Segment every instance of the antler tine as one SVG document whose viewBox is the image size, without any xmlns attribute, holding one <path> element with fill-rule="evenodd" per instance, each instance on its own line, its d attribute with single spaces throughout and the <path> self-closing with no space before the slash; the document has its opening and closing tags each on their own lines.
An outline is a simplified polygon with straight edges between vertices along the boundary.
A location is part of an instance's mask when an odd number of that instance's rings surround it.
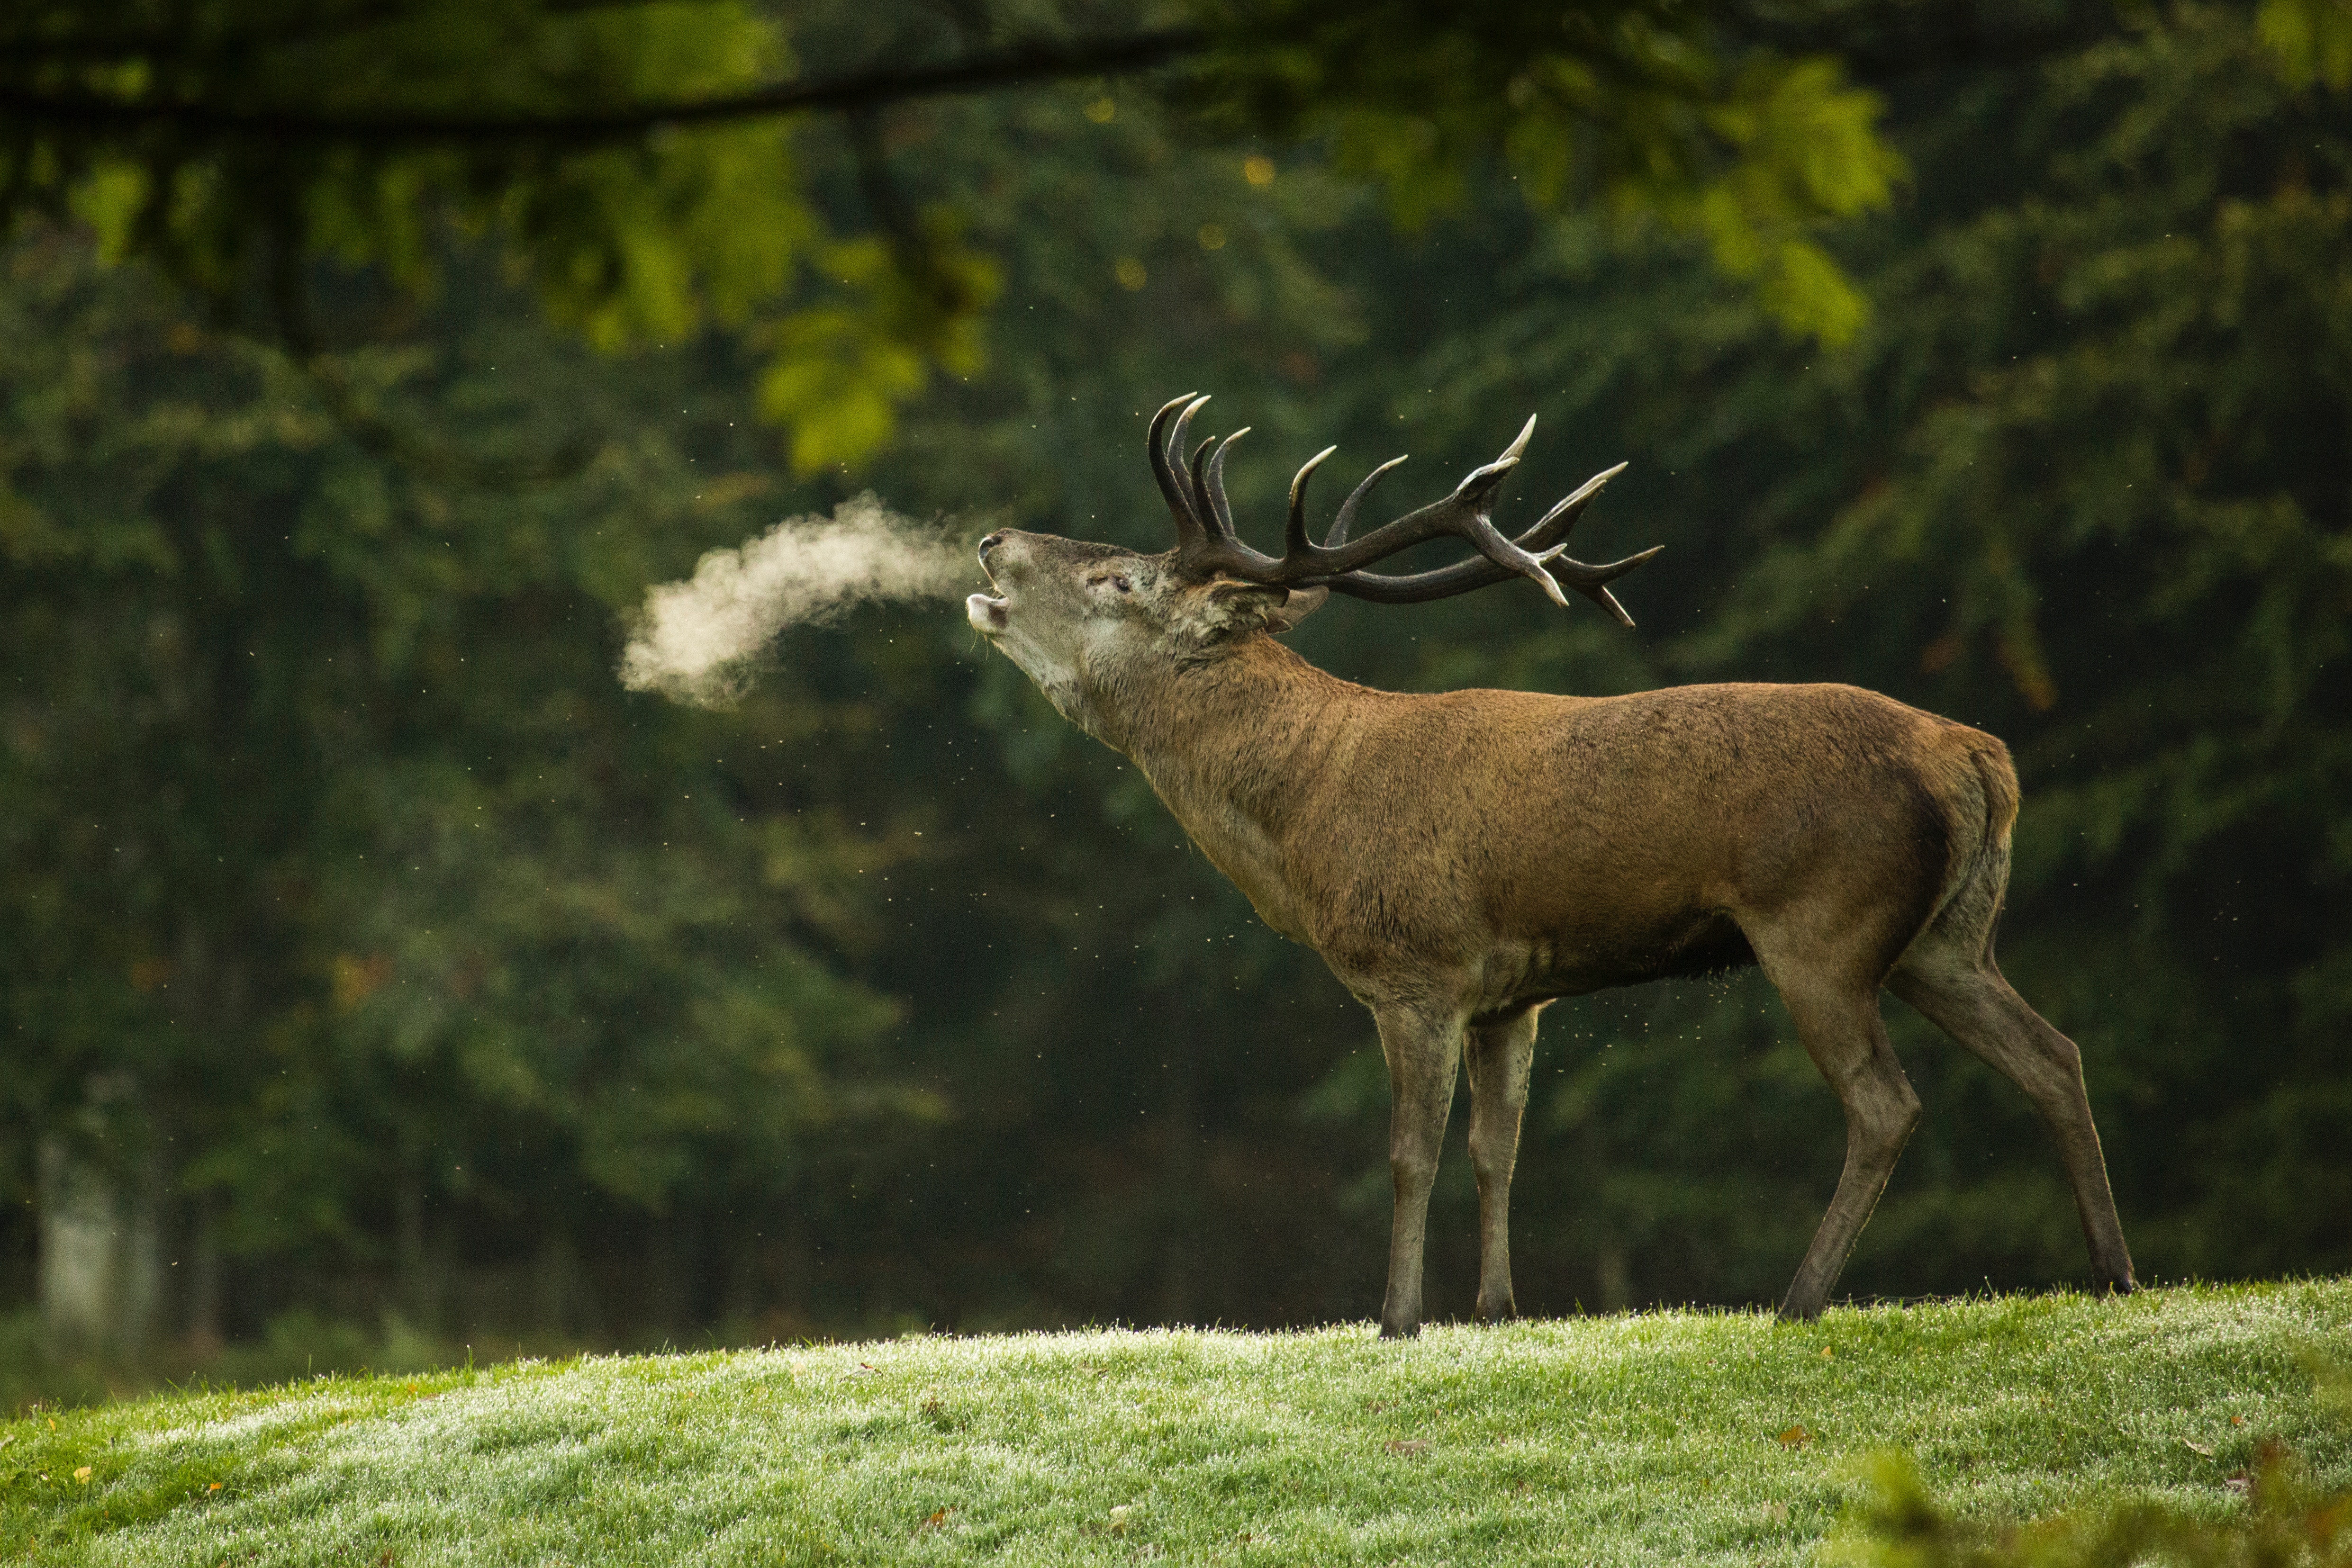
<svg viewBox="0 0 2352 1568">
<path fill-rule="evenodd" d="M 1186 542 L 1189 549 L 1208 538 L 1209 523 L 1202 507 L 1199 505 L 1196 488 L 1187 486 L 1185 462 L 1190 426 L 1193 418 L 1211 399 L 1205 395 L 1192 398 L 1177 416 L 1170 431 L 1168 458 L 1178 490 L 1184 497 L 1186 511 L 1199 528 L 1198 539 Z"/>
<path fill-rule="evenodd" d="M 1169 402 L 1157 412 L 1150 426 L 1148 444 L 1153 474 L 1177 527 L 1180 547 L 1202 529 L 1167 455 L 1171 443 L 1166 437 L 1171 418 L 1188 403 L 1197 409 L 1194 393 L 1186 393 Z M 1181 443 L 1181 420 L 1176 434 L 1176 443 Z M 1190 419 L 1189 409 L 1182 418 Z"/>
<path fill-rule="evenodd" d="M 1556 544 L 1610 479 L 1627 466 L 1621 464 L 1589 479 L 1513 542 L 1522 550 L 1544 551 L 1547 563 L 1559 562 L 1553 569 L 1566 579 L 1567 586 L 1592 600 L 1629 628 L 1634 622 L 1605 585 L 1656 556 L 1664 547 L 1657 546 L 1613 563 L 1599 566 L 1560 559 Z M 1456 595 L 1507 580 L 1514 571 L 1484 557 L 1408 576 L 1360 571 L 1329 580 L 1332 590 L 1372 602 L 1395 603 L 1423 602 Z"/>
<path fill-rule="evenodd" d="M 1305 514 L 1306 492 L 1313 473 L 1338 450 L 1336 445 L 1328 446 L 1303 465 L 1295 476 L 1289 490 L 1285 550 L 1286 556 L 1304 556 L 1312 546 L 1307 532 Z"/>
<path fill-rule="evenodd" d="M 1515 464 L 1520 458 L 1530 440 L 1537 423 L 1538 416 L 1532 413 L 1519 434 L 1500 456 L 1498 462 Z"/>
<path fill-rule="evenodd" d="M 1231 445 L 1250 433 L 1252 427 L 1244 426 L 1234 432 L 1217 444 L 1207 464 L 1205 473 L 1205 494 L 1213 527 L 1222 538 L 1238 542 L 1238 534 L 1223 485 L 1223 473 L 1227 452 Z"/>
<path fill-rule="evenodd" d="M 1581 580 L 1571 580 L 1570 586 L 1609 611 L 1622 625 L 1630 628 L 1635 623 L 1607 586 L 1607 582 L 1628 572 L 1658 554 L 1665 547 L 1659 545 L 1604 567 L 1593 567 L 1573 562 L 1568 563 L 1578 568 Z"/>
<path fill-rule="evenodd" d="M 1359 507 L 1379 480 L 1389 472 L 1407 461 L 1409 455 L 1401 455 L 1378 465 L 1362 479 L 1343 502 L 1327 536 L 1322 548 L 1328 549 L 1336 549 L 1347 541 Z"/>
<path fill-rule="evenodd" d="M 1328 543 L 1314 560 L 1319 572 L 1350 572 L 1415 544 L 1450 533 L 1464 537 L 1497 562 L 1516 571 L 1526 571 L 1531 562 L 1512 558 L 1515 548 L 1485 520 L 1493 490 L 1516 465 L 1531 431 L 1529 426 L 1496 461 L 1472 471 L 1447 498 L 1390 522 L 1359 541 Z M 1366 478 L 1349 502 L 1357 502 L 1391 463 Z M 1335 523 L 1334 540 L 1345 541 L 1340 529 Z M 1352 525 L 1351 515 L 1341 519 Z"/>
<path fill-rule="evenodd" d="M 1194 509 L 1211 543 L 1219 542 L 1223 536 L 1215 515 L 1208 502 L 1205 486 L 1204 466 L 1207 455 L 1215 442 L 1215 437 L 1205 437 L 1193 451 L 1186 466 L 1186 476 Z"/>
<path fill-rule="evenodd" d="M 1535 549 L 1565 538 L 1590 502 L 1610 480 L 1626 470 L 1630 464 L 1621 463 L 1591 477 L 1576 490 L 1555 504 L 1518 541 L 1524 547 Z M 1548 533 L 1556 524 L 1557 531 Z"/>
</svg>

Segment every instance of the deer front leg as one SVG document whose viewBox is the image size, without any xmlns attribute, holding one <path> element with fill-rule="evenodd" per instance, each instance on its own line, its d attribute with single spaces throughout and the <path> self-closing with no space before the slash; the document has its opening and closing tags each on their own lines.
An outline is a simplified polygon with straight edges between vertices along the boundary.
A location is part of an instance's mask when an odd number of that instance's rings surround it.
<svg viewBox="0 0 2352 1568">
<path fill-rule="evenodd" d="M 1517 1315 L 1509 1263 L 1508 1226 L 1509 1194 L 1529 1082 L 1538 1009 L 1529 1008 L 1513 1016 L 1472 1027 L 1465 1035 L 1465 1058 L 1473 1100 L 1468 1144 L 1479 1190 L 1480 1280 L 1476 1310 L 1479 1320 L 1491 1322 Z"/>
<path fill-rule="evenodd" d="M 1460 1061 L 1463 1031 L 1456 1019 L 1431 1017 L 1407 1009 L 1381 1009 L 1376 1015 L 1383 1050 L 1390 1069 L 1392 1096 L 1391 1156 L 1394 1204 L 1387 1291 L 1381 1315 L 1381 1338 L 1413 1337 L 1421 1325 L 1427 1209 Z"/>
</svg>

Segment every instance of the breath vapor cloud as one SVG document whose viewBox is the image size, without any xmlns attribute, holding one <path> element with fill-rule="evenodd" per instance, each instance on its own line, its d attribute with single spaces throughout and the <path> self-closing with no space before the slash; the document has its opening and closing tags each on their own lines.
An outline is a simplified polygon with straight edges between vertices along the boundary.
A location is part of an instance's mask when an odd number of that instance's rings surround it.
<svg viewBox="0 0 2352 1568">
<path fill-rule="evenodd" d="M 738 699 L 752 680 L 759 653 L 786 627 L 827 621 L 864 602 L 961 597 L 979 577 L 969 545 L 959 538 L 892 512 L 869 492 L 840 504 L 829 518 L 817 515 L 788 518 L 738 548 L 706 553 L 690 579 L 651 588 L 622 659 L 621 681 L 630 690 L 653 691 L 693 706 L 719 707 Z"/>
</svg>

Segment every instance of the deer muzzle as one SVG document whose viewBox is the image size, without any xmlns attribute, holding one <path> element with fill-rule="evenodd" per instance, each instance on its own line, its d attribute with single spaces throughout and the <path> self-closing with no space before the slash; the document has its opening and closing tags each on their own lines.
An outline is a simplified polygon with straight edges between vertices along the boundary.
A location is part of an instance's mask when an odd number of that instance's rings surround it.
<svg viewBox="0 0 2352 1568">
<path fill-rule="evenodd" d="M 992 635 L 1002 632 L 1007 623 L 1008 602 L 1004 597 L 977 592 L 967 597 L 967 617 L 974 629 L 984 634 Z M 1004 533 L 1000 530 L 989 534 L 979 542 L 977 553 L 983 572 L 989 576 L 992 587 L 997 586 L 993 572 L 989 570 L 989 555 L 1004 541 Z"/>
</svg>

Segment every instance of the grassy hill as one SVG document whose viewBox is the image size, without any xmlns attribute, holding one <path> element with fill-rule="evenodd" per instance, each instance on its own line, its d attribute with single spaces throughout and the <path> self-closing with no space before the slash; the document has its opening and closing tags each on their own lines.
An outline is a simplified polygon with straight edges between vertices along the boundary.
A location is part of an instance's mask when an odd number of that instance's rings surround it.
<svg viewBox="0 0 2352 1568">
<path fill-rule="evenodd" d="M 510 1364 L 412 1377 L 339 1378 L 33 1415 L 0 1429 L 0 1553 L 59 1563 L 1129 1563 L 1152 1557 L 1202 1563 L 1748 1563 L 1807 1561 L 1854 1489 L 1859 1457 L 1895 1447 L 1914 1451 L 1936 1492 L 1963 1514 L 2024 1518 L 2118 1491 L 2166 1497 L 2219 1515 L 2242 1505 L 2227 1486 L 2267 1439 L 2283 1442 L 2334 1485 L 2352 1478 L 2352 1430 L 2315 1396 L 2311 1357 L 2352 1354 L 2352 1280 L 2251 1287 L 2166 1289 L 2116 1302 L 2053 1296 L 1834 1312 L 1802 1327 L 1748 1313 L 1681 1312 L 1432 1330 L 1413 1344 L 1382 1344 L 1359 1325 L 1297 1334 L 1115 1331 Z"/>
</svg>

